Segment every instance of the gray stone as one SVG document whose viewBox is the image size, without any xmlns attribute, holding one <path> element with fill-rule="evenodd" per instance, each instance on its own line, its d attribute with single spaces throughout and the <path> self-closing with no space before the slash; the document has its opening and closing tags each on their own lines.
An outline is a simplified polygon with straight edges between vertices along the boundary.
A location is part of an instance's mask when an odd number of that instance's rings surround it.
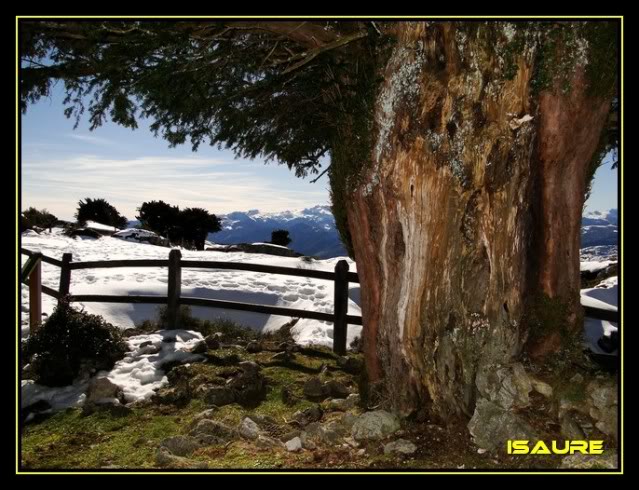
<svg viewBox="0 0 639 490">
<path fill-rule="evenodd" d="M 189 435 L 194 437 L 201 436 L 212 436 L 218 439 L 225 441 L 233 440 L 236 437 L 237 433 L 232 427 L 218 421 L 207 419 L 201 419 L 190 432 Z"/>
<path fill-rule="evenodd" d="M 257 375 L 261 370 L 262 369 L 260 365 L 255 362 L 251 361 L 242 361 L 238 365 L 243 372 L 250 375 Z"/>
<path fill-rule="evenodd" d="M 312 422 L 316 422 L 322 419 L 323 413 L 322 409 L 317 404 L 302 411 L 298 411 L 294 413 L 293 418 L 296 421 L 302 426 L 304 426 Z"/>
<path fill-rule="evenodd" d="M 328 393 L 328 395 L 334 398 L 343 399 L 347 398 L 350 394 L 350 391 L 346 385 L 338 381 L 334 380 L 330 380 L 324 384 L 325 389 Z"/>
<path fill-rule="evenodd" d="M 287 451 L 292 452 L 296 452 L 301 450 L 302 448 L 302 442 L 300 438 L 301 437 L 294 437 L 294 438 L 286 442 L 285 445 Z"/>
<path fill-rule="evenodd" d="M 531 426 L 514 413 L 504 409 L 496 404 L 482 398 L 480 398 L 477 402 L 474 414 L 468 425 L 469 430 L 476 445 L 485 449 L 492 450 L 505 447 L 507 440 L 512 439 L 517 439 L 536 440 L 537 436 Z"/>
<path fill-rule="evenodd" d="M 156 452 L 156 464 L 161 467 L 184 468 L 200 468 L 204 469 L 208 467 L 206 463 L 202 462 L 195 462 L 188 459 L 187 458 L 174 455 L 165 447 L 160 447 Z"/>
<path fill-rule="evenodd" d="M 239 427 L 239 434 L 243 437 L 247 439 L 254 440 L 261 434 L 261 430 L 257 423 L 251 419 L 246 416 L 242 421 Z"/>
<path fill-rule="evenodd" d="M 173 455 L 180 456 L 188 456 L 194 451 L 202 446 L 196 439 L 190 436 L 179 435 L 172 437 L 163 440 L 160 445 L 168 449 Z"/>
<path fill-rule="evenodd" d="M 384 439 L 400 429 L 400 424 L 399 420 L 395 415 L 383 410 L 378 410 L 364 413 L 357 418 L 352 427 L 352 435 L 354 439 L 360 441 L 374 439 Z"/>
<path fill-rule="evenodd" d="M 212 334 L 207 336 L 204 340 L 207 345 L 208 349 L 212 350 L 216 350 L 220 348 L 220 336 L 216 334 Z"/>
<path fill-rule="evenodd" d="M 112 403 L 120 398 L 122 391 L 120 387 L 116 385 L 106 378 L 93 378 L 90 382 L 87 390 L 85 403 Z"/>
<path fill-rule="evenodd" d="M 271 361 L 276 362 L 282 362 L 287 363 L 292 361 L 295 359 L 295 355 L 289 351 L 283 351 L 277 353 L 271 357 Z"/>
<path fill-rule="evenodd" d="M 532 384 L 522 365 L 518 363 L 514 363 L 506 366 L 490 365 L 483 366 L 478 372 L 476 379 L 476 385 L 482 397 L 495 403 L 504 409 L 515 408 L 522 408 L 527 407 L 530 403 L 529 398 L 529 394 L 532 389 Z"/>
<path fill-rule="evenodd" d="M 552 398 L 553 394 L 553 388 L 549 384 L 535 378 L 530 377 L 530 381 L 533 389 L 538 393 L 542 395 L 547 398 Z"/>
<path fill-rule="evenodd" d="M 263 449 L 278 448 L 283 447 L 283 444 L 279 441 L 270 437 L 260 434 L 255 441 L 255 445 L 259 448 Z"/>
<path fill-rule="evenodd" d="M 589 404 L 589 415 L 596 421 L 595 425 L 602 433 L 618 439 L 618 386 L 614 379 L 597 379 L 590 382 L 586 388 Z"/>
<path fill-rule="evenodd" d="M 413 443 L 407 440 L 403 439 L 399 439 L 389 443 L 384 446 L 384 454 L 396 454 L 409 455 L 414 454 L 417 450 L 417 446 Z"/>
<path fill-rule="evenodd" d="M 310 377 L 305 383 L 303 388 L 303 392 L 306 397 L 310 399 L 315 400 L 326 398 L 328 396 L 329 388 L 322 384 L 321 380 L 317 377 Z"/>
<path fill-rule="evenodd" d="M 603 454 L 597 455 L 593 455 L 575 454 L 564 457 L 560 467 L 564 469 L 619 469 L 618 453 L 613 450 L 605 450 Z"/>
<path fill-rule="evenodd" d="M 335 399 L 329 400 L 328 404 L 328 408 L 334 410 L 344 411 L 349 410 L 356 407 L 360 402 L 360 398 L 358 394 L 350 394 L 347 398 L 343 399 Z"/>
<path fill-rule="evenodd" d="M 566 413 L 561 419 L 560 431 L 562 436 L 569 440 L 585 440 L 586 436 L 583 430 L 576 420 L 572 416 L 570 413 Z"/>
<path fill-rule="evenodd" d="M 351 374 L 359 374 L 363 368 L 363 362 L 359 359 L 351 357 L 344 356 L 337 358 L 336 363 L 338 367 L 347 372 Z"/>
<path fill-rule="evenodd" d="M 207 386 L 204 395 L 204 399 L 206 403 L 219 407 L 233 403 L 236 401 L 236 397 L 234 391 L 228 387 L 218 386 Z"/>
<path fill-rule="evenodd" d="M 191 352 L 195 354 L 202 354 L 207 352 L 208 348 L 208 346 L 205 340 L 200 340 L 191 348 Z"/>
<path fill-rule="evenodd" d="M 246 347 L 246 351 L 249 353 L 258 353 L 262 351 L 262 348 L 259 342 L 253 341 L 252 341 L 248 343 Z"/>
</svg>

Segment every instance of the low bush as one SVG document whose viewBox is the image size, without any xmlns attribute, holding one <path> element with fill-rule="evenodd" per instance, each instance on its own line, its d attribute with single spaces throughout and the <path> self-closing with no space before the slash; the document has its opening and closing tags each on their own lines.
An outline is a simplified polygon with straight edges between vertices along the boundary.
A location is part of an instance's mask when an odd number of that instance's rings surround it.
<svg viewBox="0 0 639 490">
<path fill-rule="evenodd" d="M 98 315 L 93 315 L 71 307 L 67 301 L 62 301 L 55 309 L 46 322 L 26 341 L 24 353 L 31 364 L 37 383 L 49 386 L 63 386 L 71 384 L 81 373 L 82 369 L 86 368 L 97 371 L 111 369 L 117 360 L 122 359 L 127 351 L 127 346 L 119 330 Z"/>
</svg>

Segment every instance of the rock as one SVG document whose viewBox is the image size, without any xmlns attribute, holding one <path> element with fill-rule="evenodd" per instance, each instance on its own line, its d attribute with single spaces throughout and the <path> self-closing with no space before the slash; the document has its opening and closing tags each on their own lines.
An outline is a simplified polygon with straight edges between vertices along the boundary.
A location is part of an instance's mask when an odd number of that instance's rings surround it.
<svg viewBox="0 0 639 490">
<path fill-rule="evenodd" d="M 399 439 L 389 443 L 384 446 L 384 454 L 395 454 L 410 455 L 415 453 L 417 449 L 416 445 L 409 441 L 404 439 Z"/>
<path fill-rule="evenodd" d="M 218 408 L 214 408 L 212 409 L 208 409 L 201 412 L 196 415 L 191 422 L 189 427 L 192 429 L 196 426 L 199 421 L 205 419 L 214 419 L 216 415 L 217 409 Z"/>
<path fill-rule="evenodd" d="M 175 336 L 167 336 L 162 338 L 162 342 L 167 343 L 175 343 L 177 339 L 176 338 Z"/>
<path fill-rule="evenodd" d="M 474 414 L 469 423 L 468 428 L 476 445 L 482 448 L 490 450 L 505 448 L 506 441 L 510 439 L 515 439 L 536 440 L 537 436 L 531 426 L 514 413 L 505 409 L 490 401 L 480 398 L 477 402 Z"/>
<path fill-rule="evenodd" d="M 311 439 L 306 431 L 302 431 L 299 436 L 299 437 L 301 441 L 303 449 L 314 450 L 318 447 L 317 446 Z"/>
<path fill-rule="evenodd" d="M 563 458 L 560 468 L 567 469 L 619 469 L 618 453 L 613 450 L 605 450 L 603 454 L 595 455 L 573 454 Z"/>
<path fill-rule="evenodd" d="M 552 398 L 553 394 L 553 388 L 549 384 L 535 378 L 530 377 L 530 381 L 533 389 L 534 390 L 542 395 L 547 398 Z"/>
<path fill-rule="evenodd" d="M 328 408 L 334 410 L 345 411 L 349 410 L 358 406 L 360 402 L 360 398 L 358 394 L 350 394 L 344 399 L 335 399 L 329 400 L 328 404 Z"/>
<path fill-rule="evenodd" d="M 283 351 L 277 353 L 271 357 L 271 361 L 274 362 L 279 362 L 288 363 L 294 360 L 295 359 L 295 355 L 288 351 Z"/>
<path fill-rule="evenodd" d="M 585 440 L 586 436 L 582 428 L 572 416 L 570 413 L 566 413 L 561 419 L 561 424 L 560 428 L 561 434 L 564 437 L 568 440 Z"/>
<path fill-rule="evenodd" d="M 204 340 L 209 350 L 216 350 L 220 348 L 220 336 L 216 334 L 212 334 L 207 336 Z"/>
<path fill-rule="evenodd" d="M 336 363 L 338 367 L 350 374 L 358 374 L 362 371 L 363 367 L 363 362 L 359 359 L 345 356 L 341 356 L 336 359 Z"/>
<path fill-rule="evenodd" d="M 302 448 L 302 442 L 300 438 L 301 437 L 294 437 L 294 438 L 286 442 L 285 445 L 287 451 L 292 452 L 296 452 L 301 450 Z"/>
<path fill-rule="evenodd" d="M 104 403 L 113 403 L 117 401 L 121 398 L 122 392 L 121 388 L 113 383 L 107 378 L 93 378 L 90 382 L 87 390 L 85 403 L 93 403 L 97 404 Z"/>
<path fill-rule="evenodd" d="M 198 354 L 202 354 L 207 352 L 208 350 L 208 346 L 206 342 L 203 340 L 199 340 L 191 349 L 191 353 Z"/>
<path fill-rule="evenodd" d="M 188 456 L 194 451 L 202 446 L 194 437 L 180 435 L 164 439 L 160 444 L 161 446 L 167 448 L 173 455 L 180 456 Z"/>
<path fill-rule="evenodd" d="M 250 440 L 256 440 L 261 433 L 261 429 L 256 422 L 246 416 L 242 421 L 239 427 L 239 434 L 243 437 Z"/>
<path fill-rule="evenodd" d="M 259 342 L 253 341 L 252 341 L 248 343 L 246 347 L 246 351 L 249 353 L 258 353 L 262 351 L 262 348 Z"/>
<path fill-rule="evenodd" d="M 338 381 L 334 380 L 330 380 L 324 384 L 326 390 L 331 397 L 336 398 L 342 399 L 347 398 L 350 394 L 350 390 L 342 383 Z"/>
<path fill-rule="evenodd" d="M 486 399 L 491 401 L 505 409 L 514 408 L 523 408 L 530 405 L 529 394 L 532 389 L 532 385 L 530 380 L 523 367 L 520 363 L 514 363 L 506 366 L 490 365 L 483 366 L 479 371 L 476 378 L 476 385 L 480 394 Z"/>
<path fill-rule="evenodd" d="M 236 402 L 244 406 L 256 406 L 260 402 L 266 398 L 267 390 L 266 381 L 264 377 L 259 371 L 261 369 L 257 363 L 246 361 L 240 363 L 241 371 L 239 374 L 227 380 L 227 387 L 233 390 Z"/>
<path fill-rule="evenodd" d="M 237 433 L 233 428 L 221 422 L 208 419 L 201 419 L 189 433 L 193 437 L 198 437 L 198 441 L 200 436 L 212 436 L 217 440 L 226 442 L 227 441 L 235 439 Z"/>
<path fill-rule="evenodd" d="M 165 447 L 160 447 L 156 452 L 156 464 L 161 467 L 184 468 L 200 468 L 204 469 L 208 467 L 206 463 L 200 462 L 195 462 L 183 457 L 178 456 L 171 454 L 169 450 Z"/>
<path fill-rule="evenodd" d="M 579 384 L 583 383 L 584 379 L 582 375 L 578 373 L 577 372 L 570 380 L 570 382 L 574 384 Z"/>
<path fill-rule="evenodd" d="M 151 341 L 144 341 L 146 342 L 142 342 L 138 347 L 140 349 L 142 349 L 148 346 L 153 345 L 153 342 Z"/>
<path fill-rule="evenodd" d="M 298 411 L 293 415 L 293 419 L 298 422 L 300 426 L 305 426 L 313 422 L 317 422 L 321 419 L 323 415 L 323 411 L 319 405 L 315 405 L 302 411 Z"/>
<path fill-rule="evenodd" d="M 345 428 L 347 432 L 351 432 L 352 428 L 356 421 L 358 417 L 355 415 L 351 413 L 348 412 L 344 414 L 340 420 L 341 425 Z"/>
<path fill-rule="evenodd" d="M 352 435 L 354 439 L 358 441 L 374 439 L 384 439 L 400 429 L 400 424 L 399 420 L 395 415 L 383 410 L 378 410 L 364 413 L 357 418 L 352 427 Z"/>
<path fill-rule="evenodd" d="M 190 395 L 183 387 L 179 387 L 175 387 L 165 388 L 160 389 L 152 398 L 155 403 L 164 404 L 185 405 L 190 399 Z"/>
<path fill-rule="evenodd" d="M 618 437 L 618 386 L 614 379 L 596 379 L 587 384 L 586 393 L 588 397 L 589 409 L 589 415 L 596 421 L 595 426 L 602 432 L 617 439 Z"/>
<path fill-rule="evenodd" d="M 270 437 L 260 434 L 255 441 L 255 445 L 259 448 L 264 449 L 278 448 L 283 447 L 283 444 L 279 441 Z"/>
<path fill-rule="evenodd" d="M 223 386 L 218 386 L 213 385 L 205 387 L 204 399 L 207 404 L 212 405 L 219 407 L 233 403 L 236 401 L 236 396 L 234 392 L 231 388 Z"/>
<path fill-rule="evenodd" d="M 303 392 L 306 397 L 312 400 L 319 400 L 323 399 L 327 397 L 329 392 L 329 388 L 322 384 L 321 380 L 317 377 L 310 377 L 305 383 L 303 387 Z"/>
<path fill-rule="evenodd" d="M 261 367 L 260 365 L 254 362 L 250 361 L 244 361 L 239 363 L 239 366 L 241 370 L 245 373 L 250 375 L 254 375 L 260 372 L 262 368 Z"/>
</svg>

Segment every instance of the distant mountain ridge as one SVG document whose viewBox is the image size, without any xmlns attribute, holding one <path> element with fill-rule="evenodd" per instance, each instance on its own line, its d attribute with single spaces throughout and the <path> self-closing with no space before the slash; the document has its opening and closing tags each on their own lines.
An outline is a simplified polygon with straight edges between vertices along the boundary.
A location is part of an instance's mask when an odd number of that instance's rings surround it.
<svg viewBox="0 0 639 490">
<path fill-rule="evenodd" d="M 618 209 L 611 209 L 607 211 L 597 211 L 586 213 L 582 219 L 582 229 L 581 244 L 582 248 L 586 247 L 597 246 L 618 245 Z"/>
<path fill-rule="evenodd" d="M 209 235 L 209 240 L 216 243 L 225 244 L 265 242 L 270 241 L 272 231 L 278 229 L 288 230 L 292 241 L 289 247 L 294 250 L 303 254 L 323 258 L 329 258 L 348 255 L 340 240 L 330 206 L 326 205 L 318 205 L 313 207 L 300 210 L 269 213 L 263 213 L 255 209 L 244 212 L 234 212 L 218 216 L 222 224 L 222 231 Z"/>
<path fill-rule="evenodd" d="M 239 211 L 218 215 L 222 224 L 222 231 L 208 235 L 209 241 L 221 244 L 268 242 L 271 238 L 271 232 L 276 229 L 285 229 L 289 231 L 292 241 L 290 248 L 303 254 L 323 258 L 329 258 L 348 255 L 339 238 L 330 206 L 326 205 L 317 205 L 303 210 L 290 210 L 279 212 L 263 213 L 255 209 L 244 212 Z M 606 211 L 595 211 L 584 214 L 582 221 L 582 232 L 581 247 L 606 246 L 616 246 L 618 242 L 618 212 L 616 208 Z M 139 225 L 138 221 L 130 221 L 129 227 Z"/>
</svg>

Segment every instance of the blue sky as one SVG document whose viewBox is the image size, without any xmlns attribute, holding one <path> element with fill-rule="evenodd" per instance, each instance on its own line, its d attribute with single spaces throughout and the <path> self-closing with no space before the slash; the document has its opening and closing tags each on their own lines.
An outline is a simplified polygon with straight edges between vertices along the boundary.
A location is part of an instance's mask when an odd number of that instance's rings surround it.
<svg viewBox="0 0 639 490">
<path fill-rule="evenodd" d="M 22 120 L 22 208 L 33 206 L 47 209 L 62 219 L 72 219 L 79 200 L 88 197 L 104 197 L 129 219 L 134 219 L 137 207 L 144 201 L 161 199 L 183 207 L 202 207 L 213 213 L 223 213 L 253 209 L 264 211 L 279 211 L 329 203 L 328 180 L 326 176 L 311 185 L 311 178 L 299 179 L 286 167 L 272 163 L 236 159 L 231 152 L 203 145 L 194 154 L 188 144 L 169 149 L 167 142 L 152 135 L 145 121 L 139 122 L 139 128 L 134 131 L 109 123 L 90 133 L 86 118 L 73 130 L 74 120 L 64 117 L 61 91 L 57 88 L 51 97 L 29 107 Z M 617 207 L 617 171 L 610 170 L 610 163 L 606 163 L 598 170 L 587 210 L 605 210 Z"/>
</svg>

